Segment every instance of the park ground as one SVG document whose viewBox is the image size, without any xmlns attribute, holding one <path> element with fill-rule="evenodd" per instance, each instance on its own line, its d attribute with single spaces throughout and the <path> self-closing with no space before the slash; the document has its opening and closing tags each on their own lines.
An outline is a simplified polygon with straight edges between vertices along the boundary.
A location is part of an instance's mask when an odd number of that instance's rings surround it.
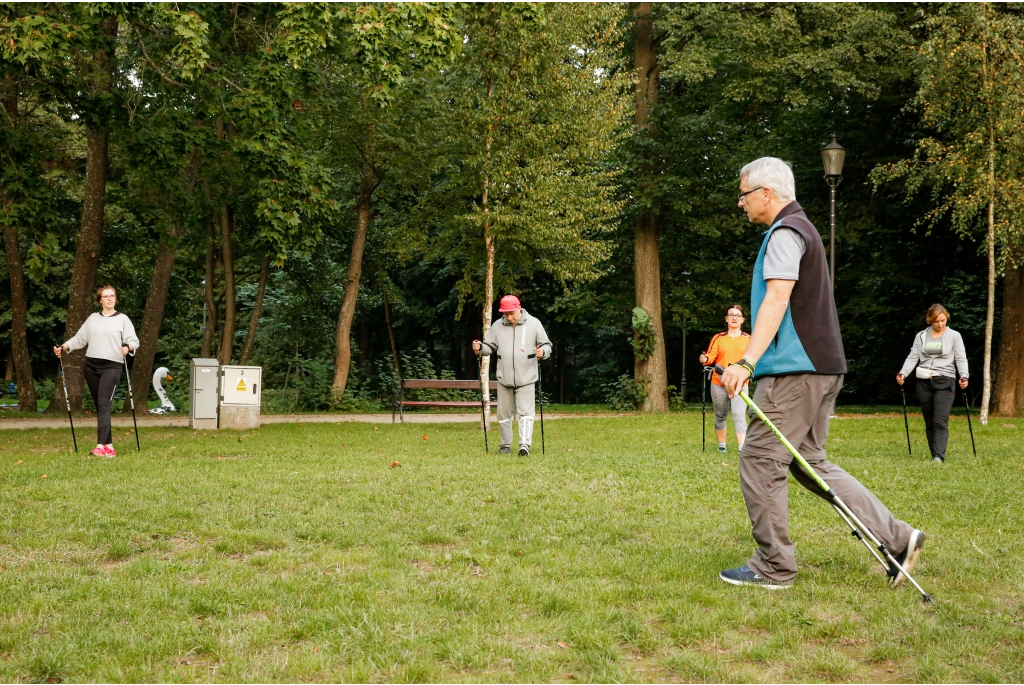
<svg viewBox="0 0 1024 685">
<path fill-rule="evenodd" d="M 926 606 L 912 588 L 890 590 L 878 565 L 825 504 L 791 482 L 790 522 L 801 571 L 791 590 L 771 592 L 722 584 L 717 571 L 743 563 L 754 549 L 739 487 L 735 444 L 727 455 L 701 451 L 699 414 L 563 418 L 546 425 L 547 454 L 526 458 L 497 456 L 485 453 L 477 425 L 275 424 L 244 432 L 193 432 L 183 428 L 143 428 L 141 454 L 127 428 L 116 429 L 117 459 L 103 459 L 72 451 L 67 430 L 0 430 L 0 681 L 557 681 L 712 681 L 1019 682 L 1024 680 L 1024 420 L 999 420 L 975 429 L 979 456 L 972 456 L 965 419 L 954 417 L 948 461 L 940 466 L 928 462 L 920 418 L 911 421 L 914 457 L 907 456 L 902 416 L 852 416 L 833 420 L 829 454 L 905 519 L 929 534 L 915 576 L 936 601 Z"/>
</svg>

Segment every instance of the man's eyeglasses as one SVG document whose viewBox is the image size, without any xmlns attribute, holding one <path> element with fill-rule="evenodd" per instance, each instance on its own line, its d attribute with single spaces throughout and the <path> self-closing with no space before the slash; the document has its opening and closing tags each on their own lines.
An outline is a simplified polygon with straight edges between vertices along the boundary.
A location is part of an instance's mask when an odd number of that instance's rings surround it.
<svg viewBox="0 0 1024 685">
<path fill-rule="evenodd" d="M 738 197 L 738 202 L 743 202 L 746 196 L 764 188 L 763 186 L 752 189 L 740 194 Z"/>
</svg>

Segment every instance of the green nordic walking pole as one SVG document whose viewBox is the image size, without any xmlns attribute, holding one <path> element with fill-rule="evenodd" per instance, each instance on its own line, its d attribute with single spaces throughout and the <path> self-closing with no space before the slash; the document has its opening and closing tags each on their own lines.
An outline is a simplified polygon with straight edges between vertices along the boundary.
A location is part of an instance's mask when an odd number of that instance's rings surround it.
<svg viewBox="0 0 1024 685">
<path fill-rule="evenodd" d="M 828 497 L 843 519 L 854 528 L 856 537 L 860 538 L 861 534 L 868 539 L 889 562 L 890 567 L 895 567 L 908 579 L 921 594 L 924 602 L 929 603 L 933 601 L 932 596 L 924 591 L 920 586 L 905 570 L 893 556 L 885 543 L 880 542 L 837 494 L 814 470 L 798 451 L 753 401 L 745 390 L 741 390 L 740 396 L 744 401 L 776 436 L 792 455 L 803 470 Z M 721 378 L 726 369 L 719 365 L 714 368 Z M 881 557 L 874 555 L 881 561 Z"/>
</svg>

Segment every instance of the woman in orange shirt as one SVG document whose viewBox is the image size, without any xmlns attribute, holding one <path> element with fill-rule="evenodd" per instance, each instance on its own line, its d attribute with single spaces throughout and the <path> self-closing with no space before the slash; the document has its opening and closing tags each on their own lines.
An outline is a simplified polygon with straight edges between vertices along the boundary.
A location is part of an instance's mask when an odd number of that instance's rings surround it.
<svg viewBox="0 0 1024 685">
<path fill-rule="evenodd" d="M 751 336 L 740 330 L 745 319 L 742 306 L 735 303 L 729 307 L 726 315 L 727 331 L 718 334 L 713 337 L 707 351 L 700 355 L 700 362 L 706 366 L 720 365 L 725 367 L 742 359 Z M 738 395 L 731 400 L 717 373 L 712 372 L 711 392 L 714 406 L 715 428 L 719 452 L 726 453 L 726 438 L 727 416 L 731 407 L 738 446 L 742 447 L 747 428 L 745 403 Z"/>
</svg>

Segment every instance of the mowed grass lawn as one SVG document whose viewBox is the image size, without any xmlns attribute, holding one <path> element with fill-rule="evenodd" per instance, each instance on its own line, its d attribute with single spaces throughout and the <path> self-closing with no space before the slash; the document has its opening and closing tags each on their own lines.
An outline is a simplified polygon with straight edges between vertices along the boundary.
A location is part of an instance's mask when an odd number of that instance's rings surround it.
<svg viewBox="0 0 1024 685">
<path fill-rule="evenodd" d="M 549 420 L 547 455 L 525 458 L 483 455 L 481 431 L 475 425 L 274 425 L 243 433 L 144 428 L 141 455 L 124 428 L 117 431 L 117 459 L 72 454 L 67 430 L 0 431 L 0 680 L 51 681 L 1020 681 L 1024 679 L 1024 419 L 975 426 L 979 457 L 972 457 L 964 418 L 954 419 L 948 462 L 938 467 L 927 461 L 920 417 L 913 422 L 915 457 L 907 457 L 901 417 L 849 418 L 833 421 L 830 455 L 875 491 L 894 511 L 930 536 L 915 575 L 937 601 L 929 607 L 912 588 L 891 590 L 871 556 L 824 503 L 790 482 L 790 523 L 802 570 L 793 589 L 778 592 L 733 587 L 718 580 L 718 570 L 742 564 L 754 549 L 738 482 L 737 454 L 700 451 L 699 414 Z M 90 447 L 91 431 L 80 431 L 80 445 Z"/>
</svg>

